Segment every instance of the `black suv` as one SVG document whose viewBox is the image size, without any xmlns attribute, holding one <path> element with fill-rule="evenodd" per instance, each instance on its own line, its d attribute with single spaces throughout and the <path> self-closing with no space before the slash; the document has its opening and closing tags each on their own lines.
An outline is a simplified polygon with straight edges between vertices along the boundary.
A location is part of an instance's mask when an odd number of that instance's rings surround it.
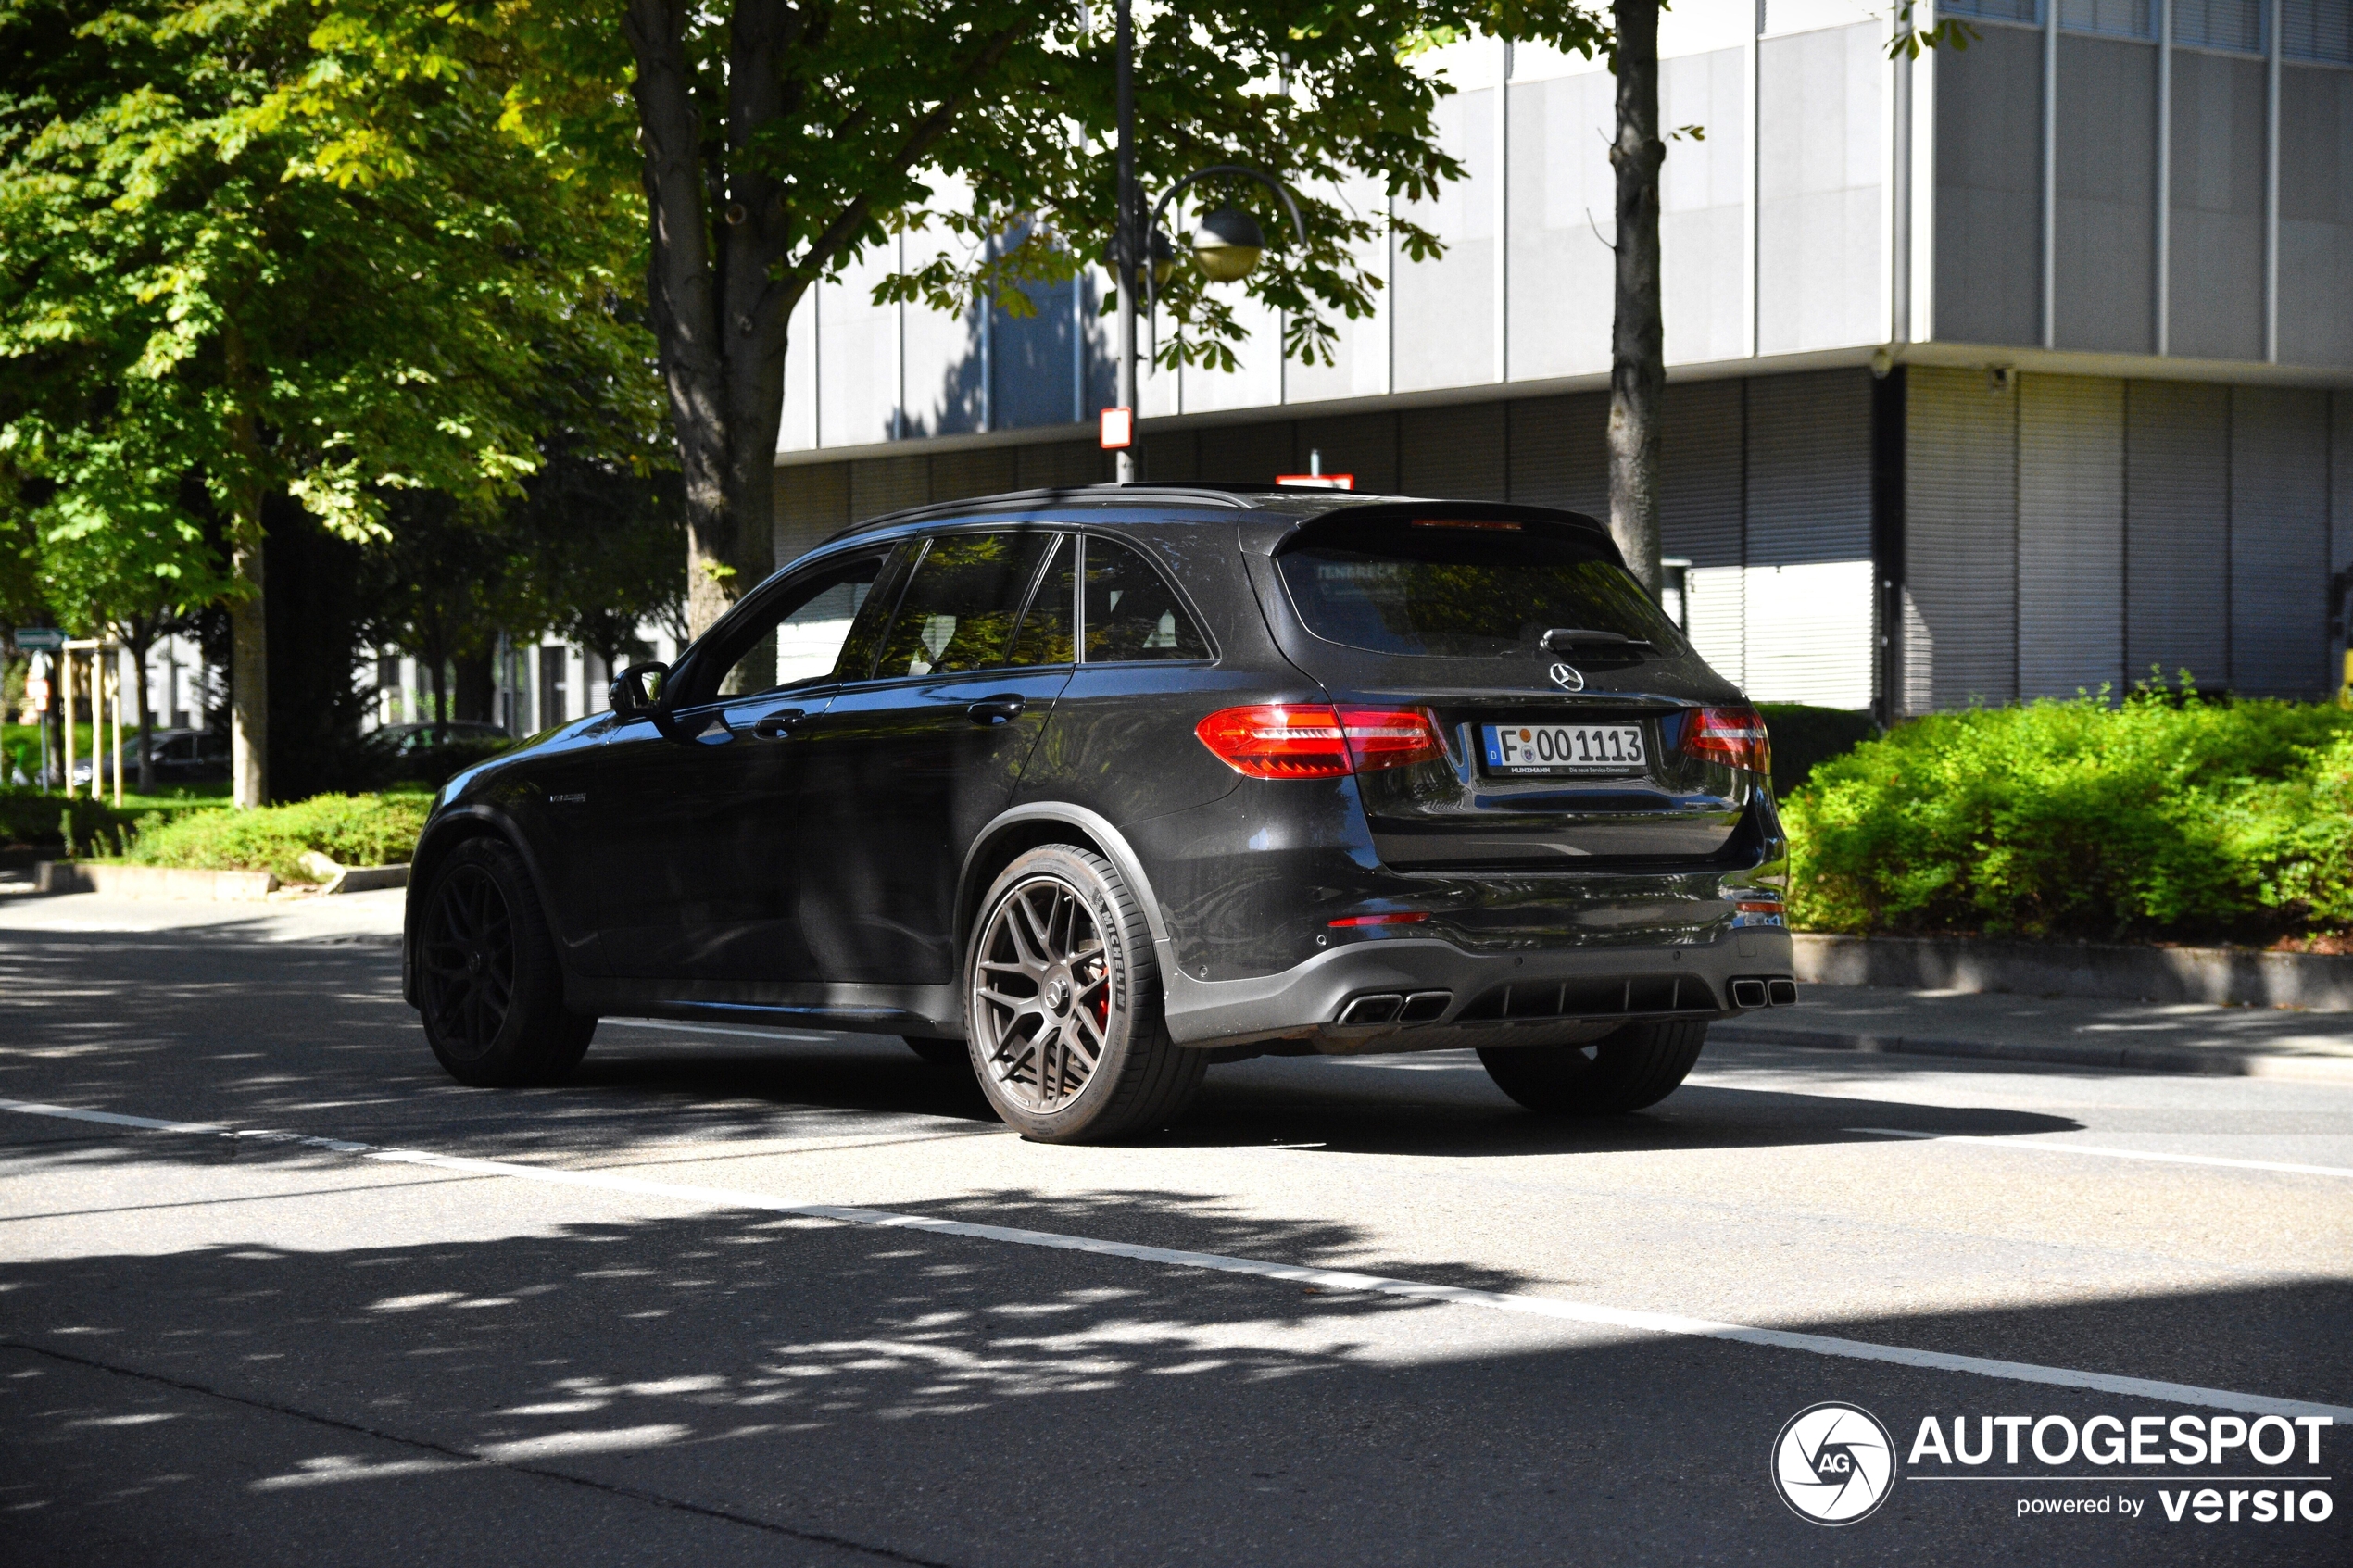
<svg viewBox="0 0 2353 1568">
<path fill-rule="evenodd" d="M 1504 1091 L 1540 1111 L 1612 1113 L 1655 1103 L 1687 1075 L 1711 1019 L 1796 999 L 1782 906 L 1786 867 L 1759 718 L 1637 585 L 1601 524 L 1568 511 L 1256 487 L 1126 485 L 1013 495 L 900 513 L 850 528 L 749 593 L 673 667 L 637 666 L 613 684 L 613 710 L 562 727 L 449 782 L 415 852 L 405 940 L 404 988 L 445 1068 L 469 1085 L 545 1083 L 578 1062 L 600 1013 L 897 1033 L 927 1060 L 969 1063 L 996 1110 L 1033 1137 L 1095 1140 L 1160 1124 L 1184 1106 L 1209 1064 L 1263 1054 L 1352 1054 L 1473 1047 Z"/>
</svg>

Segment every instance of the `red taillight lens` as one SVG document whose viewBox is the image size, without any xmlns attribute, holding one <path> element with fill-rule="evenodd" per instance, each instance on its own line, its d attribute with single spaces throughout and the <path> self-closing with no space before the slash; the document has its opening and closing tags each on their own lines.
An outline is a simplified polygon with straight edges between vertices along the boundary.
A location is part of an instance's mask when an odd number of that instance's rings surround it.
<svg viewBox="0 0 2353 1568">
<path fill-rule="evenodd" d="M 1769 772 L 1769 743 L 1765 721 L 1752 706 L 1704 707 L 1690 714 L 1681 747 L 1688 755 L 1705 760 L 1753 771 L 1763 775 Z"/>
<path fill-rule="evenodd" d="M 1258 705 L 1223 709 L 1207 716 L 1196 727 L 1197 737 L 1225 762 L 1246 776 L 1271 779 L 1316 779 L 1428 761 L 1444 756 L 1428 716 L 1417 710 L 1339 709 L 1327 704 L 1295 705 Z"/>
<path fill-rule="evenodd" d="M 1340 723 L 1358 771 L 1413 765 L 1441 759 L 1444 756 L 1435 729 L 1428 716 L 1420 709 L 1390 710 L 1346 709 L 1340 710 Z"/>
</svg>

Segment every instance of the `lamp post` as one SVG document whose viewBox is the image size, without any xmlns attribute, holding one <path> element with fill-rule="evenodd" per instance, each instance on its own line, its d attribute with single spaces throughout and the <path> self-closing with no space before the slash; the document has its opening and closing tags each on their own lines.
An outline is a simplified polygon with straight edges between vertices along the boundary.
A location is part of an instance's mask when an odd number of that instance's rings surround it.
<svg viewBox="0 0 2353 1568">
<path fill-rule="evenodd" d="M 1140 286 L 1156 312 L 1158 255 L 1154 254 L 1160 219 L 1173 198 L 1198 181 L 1224 175 L 1255 179 L 1282 199 L 1302 250 L 1307 240 L 1299 210 L 1288 189 L 1265 171 L 1238 164 L 1214 165 L 1186 175 L 1161 195 L 1146 220 L 1136 177 L 1131 0 L 1116 0 L 1117 207 L 1112 257 L 1118 286 L 1115 408 L 1102 411 L 1101 445 L 1114 450 L 1118 483 L 1136 482 L 1135 439 L 1138 390 L 1137 295 Z M 1205 216 L 1192 245 L 1197 260 L 1212 282 L 1238 281 L 1255 268 L 1265 244 L 1255 220 L 1229 204 Z"/>
</svg>

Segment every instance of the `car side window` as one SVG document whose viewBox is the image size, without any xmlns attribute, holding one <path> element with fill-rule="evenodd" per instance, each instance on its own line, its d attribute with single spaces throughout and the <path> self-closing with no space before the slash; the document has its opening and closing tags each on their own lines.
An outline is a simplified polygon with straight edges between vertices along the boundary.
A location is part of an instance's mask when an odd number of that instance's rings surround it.
<svg viewBox="0 0 2353 1568">
<path fill-rule="evenodd" d="M 879 553 L 841 562 L 786 591 L 755 620 L 736 633 L 742 639 L 717 687 L 717 696 L 727 697 L 851 678 L 836 673 L 887 556 Z"/>
<path fill-rule="evenodd" d="M 1211 656 L 1207 641 L 1165 578 L 1134 548 L 1094 534 L 1086 538 L 1084 629 L 1086 659 L 1089 662 L 1206 659 Z"/>
<path fill-rule="evenodd" d="M 1041 579 L 1024 615 L 1007 662 L 1014 666 L 1038 666 L 1075 662 L 1076 541 L 1065 536 L 1056 540 Z"/>
<path fill-rule="evenodd" d="M 936 536 L 915 569 L 887 636 L 874 673 L 876 679 L 947 674 L 1005 666 L 1017 620 L 1042 558 L 1058 538 L 1048 532 L 1007 531 Z"/>
</svg>

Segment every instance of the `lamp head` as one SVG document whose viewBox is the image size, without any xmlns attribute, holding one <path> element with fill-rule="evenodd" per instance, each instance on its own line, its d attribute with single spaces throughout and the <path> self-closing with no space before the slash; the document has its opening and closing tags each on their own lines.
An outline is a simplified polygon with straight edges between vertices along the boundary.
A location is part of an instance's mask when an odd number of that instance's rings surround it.
<svg viewBox="0 0 2353 1568">
<path fill-rule="evenodd" d="M 1192 241 L 1196 257 L 1204 274 L 1213 282 L 1233 282 L 1247 275 L 1256 267 L 1265 244 L 1263 232 L 1255 220 L 1249 214 L 1228 204 L 1202 216 Z"/>
</svg>

